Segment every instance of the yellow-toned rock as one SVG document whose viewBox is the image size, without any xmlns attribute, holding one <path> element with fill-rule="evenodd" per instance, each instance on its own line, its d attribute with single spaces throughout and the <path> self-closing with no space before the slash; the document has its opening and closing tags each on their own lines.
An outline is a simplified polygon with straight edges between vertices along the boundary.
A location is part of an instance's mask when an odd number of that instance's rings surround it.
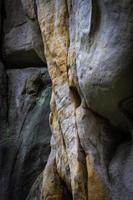
<svg viewBox="0 0 133 200">
<path fill-rule="evenodd" d="M 119 74 L 121 80 L 125 79 L 128 87 L 132 81 L 127 82 L 128 71 L 122 66 L 126 75 L 125 78 L 121 71 L 120 60 L 116 58 L 114 52 L 121 53 L 116 47 L 116 39 L 112 32 L 113 29 L 110 29 L 110 34 L 106 28 L 108 26 L 106 20 L 116 29 L 116 24 L 113 24 L 115 15 L 110 14 L 115 12 L 110 1 L 105 1 L 71 0 L 36 0 L 36 12 L 39 25 L 44 46 L 44 53 L 47 63 L 49 72 L 52 82 L 52 91 L 51 106 L 50 123 L 52 132 L 51 151 L 48 162 L 43 175 L 43 183 L 41 195 L 41 200 L 55 199 L 60 200 L 109 200 L 112 198 L 111 189 L 112 188 L 109 171 L 110 163 L 117 146 L 123 140 L 118 130 L 105 119 L 97 114 L 98 113 L 109 119 L 115 115 L 111 121 L 114 125 L 121 123 L 124 118 L 117 103 L 124 97 L 130 96 L 131 90 L 127 88 L 124 93 L 118 92 L 119 82 Z M 119 0 L 115 3 L 116 7 L 126 9 L 126 4 L 124 0 L 122 5 Z M 120 38 L 119 29 L 116 35 Z M 111 49 L 111 60 L 108 53 Z M 127 40 L 126 33 L 122 37 Z M 116 82 L 113 82 L 115 76 L 117 77 Z M 110 16 L 113 22 L 109 22 Z M 106 94 L 108 101 L 105 100 Z"/>
</svg>

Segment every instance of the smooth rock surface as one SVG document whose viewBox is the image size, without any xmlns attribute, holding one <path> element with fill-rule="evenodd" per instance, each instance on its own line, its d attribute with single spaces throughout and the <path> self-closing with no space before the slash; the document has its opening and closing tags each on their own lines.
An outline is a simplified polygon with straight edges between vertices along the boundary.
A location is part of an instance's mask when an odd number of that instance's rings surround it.
<svg viewBox="0 0 133 200">
<path fill-rule="evenodd" d="M 123 114 L 122 104 L 126 101 L 131 98 L 133 94 L 133 90 L 131 86 L 133 83 L 133 77 L 132 79 L 133 71 L 133 59 L 132 55 L 133 43 L 132 35 L 133 31 L 133 15 L 131 11 L 133 7 L 133 3 L 129 0 L 127 1 L 123 0 L 113 1 L 97 1 L 97 2 L 85 0 L 84 2 L 78 1 L 73 1 L 74 9 L 70 13 L 70 25 L 71 29 L 70 34 L 70 48 L 74 49 L 76 56 L 76 72 L 80 90 L 85 99 L 87 106 L 97 113 L 109 119 L 111 123 L 126 131 L 128 128 L 128 123 L 126 117 L 124 112 Z M 76 27 L 73 29 L 74 25 Z"/>
</svg>

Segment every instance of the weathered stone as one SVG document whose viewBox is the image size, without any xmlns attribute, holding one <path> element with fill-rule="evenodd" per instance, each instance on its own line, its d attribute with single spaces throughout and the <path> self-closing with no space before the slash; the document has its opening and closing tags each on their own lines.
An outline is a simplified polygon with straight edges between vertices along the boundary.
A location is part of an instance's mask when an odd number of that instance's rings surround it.
<svg viewBox="0 0 133 200">
<path fill-rule="evenodd" d="M 43 175 L 42 191 L 40 199 L 54 199 L 61 200 L 65 198 L 79 200 L 83 199 L 95 200 L 118 199 L 123 200 L 132 198 L 132 188 L 129 187 L 129 181 L 133 182 L 131 177 L 129 180 L 128 166 L 130 170 L 131 162 L 127 159 L 130 164 L 124 164 L 123 175 L 119 171 L 122 165 L 121 160 L 124 155 L 121 151 L 115 155 L 117 147 L 123 142 L 131 139 L 132 123 L 132 110 L 129 109 L 132 104 L 132 99 L 133 91 L 131 86 L 133 83 L 132 74 L 133 76 L 132 63 L 132 48 L 133 44 L 132 37 L 132 22 L 133 16 L 131 11 L 133 6 L 132 0 L 126 1 L 100 1 L 78 0 L 70 1 L 60 0 L 50 1 L 36 0 L 38 20 L 44 44 L 44 52 L 47 60 L 48 68 L 52 81 L 52 90 L 50 123 L 52 132 L 51 153 Z M 33 6 L 33 1 L 28 1 L 22 0 L 27 7 L 26 11 L 29 16 L 33 16 L 28 7 L 28 3 Z M 123 185 L 123 195 L 119 196 Z M 129 30 L 125 31 L 127 26 Z"/>
<path fill-rule="evenodd" d="M 15 70 L 9 70 L 7 74 L 1 61 L 0 62 L 0 200 L 17 200 L 19 199 L 24 200 L 28 194 L 31 187 L 37 177 L 44 168 L 49 154 L 50 148 L 49 144 L 51 135 L 49 127 L 49 104 L 51 93 L 51 82 L 47 70 L 42 68 L 34 68 Z M 20 1 L 13 1 L 13 2 L 6 0 L 5 5 L 7 15 L 4 19 L 4 39 L 3 50 L 5 62 L 8 66 L 14 67 L 19 66 L 19 67 L 42 65 L 42 61 L 38 58 L 33 47 L 32 40 L 33 36 L 31 36 L 32 32 L 25 18 Z M 0 32 L 1 30 L 1 24 L 3 25 L 3 21 L 1 22 L 1 15 L 3 7 L 1 7 L 2 1 L 0 1 Z M 0 60 L 2 59 L 2 51 L 0 51 Z M 36 46 L 41 45 L 37 41 Z"/>
<path fill-rule="evenodd" d="M 41 34 L 41 32 L 37 16 L 37 10 L 36 10 L 37 8 L 36 1 L 32 0 L 29 1 L 21 0 L 23 7 L 25 11 L 27 18 L 27 22 L 28 20 L 31 29 L 32 35 L 32 42 L 34 49 L 39 57 L 40 57 L 42 61 L 46 62 L 44 52 L 44 47 L 43 40 Z"/>
<path fill-rule="evenodd" d="M 85 0 L 85 1 L 81 3 L 75 0 L 73 3 L 73 8 L 70 12 L 70 47 L 75 53 L 75 69 L 77 77 L 80 90 L 85 99 L 87 106 L 97 113 L 107 118 L 116 126 L 126 131 L 128 127 L 128 123 L 125 114 L 122 110 L 121 106 L 122 102 L 126 100 L 133 95 L 133 91 L 131 85 L 133 85 L 133 77 L 132 79 L 133 71 L 132 65 L 133 61 L 132 56 L 133 42 L 132 38 L 133 26 L 133 15 L 131 12 L 133 5 L 132 1 L 120 1 L 122 0 L 114 1 L 106 1 L 102 2 L 98 1 L 97 2 Z M 77 11 L 75 14 L 75 10 Z"/>
<path fill-rule="evenodd" d="M 23 7 L 28 20 L 24 22 L 31 32 L 32 38 L 26 39 L 32 41 L 33 47 L 40 58 L 45 61 L 44 54 L 46 57 L 49 72 L 52 82 L 52 89 L 50 123 L 52 132 L 51 147 L 51 152 L 46 166 L 43 173 L 37 179 L 28 195 L 29 190 L 32 184 L 43 168 L 47 159 L 45 147 L 49 147 L 48 138 L 43 134 L 49 132 L 48 125 L 48 104 L 50 95 L 49 78 L 45 78 L 44 69 L 40 69 L 8 70 L 8 83 L 9 87 L 8 96 L 9 101 L 8 120 L 9 127 L 6 131 L 0 145 L 1 172 L 0 187 L 3 200 L 14 200 L 22 199 L 35 200 L 45 200 L 49 199 L 56 200 L 88 200 L 133 200 L 132 153 L 133 105 L 133 78 L 132 59 L 133 41 L 132 37 L 133 27 L 133 15 L 132 11 L 133 5 L 133 0 L 106 0 L 102 1 L 84 0 L 22 0 Z M 6 35 L 16 39 L 11 33 L 13 29 L 9 27 L 9 31 Z M 28 56 L 28 47 L 24 51 Z M 31 63 L 23 57 L 27 64 Z M 20 22 L 16 27 L 22 27 Z M 30 37 L 28 31 L 26 36 Z M 1 80 L 5 80 L 2 75 Z M 35 59 L 32 61 L 36 64 Z M 13 47 L 13 43 L 9 46 Z"/>
<path fill-rule="evenodd" d="M 15 0 L 13 1 L 9 0 L 5 0 L 4 4 L 5 4 L 4 26 L 3 49 L 3 54 L 4 60 L 7 66 L 10 67 L 14 67 L 18 66 L 21 67 L 40 66 L 44 66 L 44 64 L 40 58 L 38 56 L 35 51 L 36 47 L 38 49 L 43 48 L 43 44 L 37 37 L 35 33 L 33 35 L 33 32 L 27 20 L 22 7 L 21 2 L 20 0 Z"/>
<path fill-rule="evenodd" d="M 49 143 L 51 135 L 49 127 L 49 103 L 51 94 L 51 90 L 50 79 L 46 69 L 34 68 L 29 68 L 25 69 L 18 69 L 8 70 L 8 128 L 4 136 L 0 142 L 0 166 L 1 170 L 0 175 L 0 192 L 2 200 L 17 200 L 19 199 L 24 200 L 28 194 L 30 189 L 36 178 L 40 173 L 43 169 L 47 161 L 50 149 Z"/>
</svg>

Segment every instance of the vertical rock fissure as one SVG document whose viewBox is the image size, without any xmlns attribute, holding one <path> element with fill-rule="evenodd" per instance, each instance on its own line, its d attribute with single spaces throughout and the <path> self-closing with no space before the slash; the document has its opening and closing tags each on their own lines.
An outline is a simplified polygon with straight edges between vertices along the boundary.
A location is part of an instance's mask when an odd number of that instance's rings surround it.
<svg viewBox="0 0 133 200">
<path fill-rule="evenodd" d="M 51 147 L 51 152 L 45 169 L 43 175 L 43 182 L 42 186 L 41 199 L 58 199 L 56 200 L 69 199 L 65 191 L 65 186 L 71 194 L 73 200 L 107 200 L 111 199 L 111 187 L 109 167 L 110 162 L 117 147 L 122 142 L 122 133 L 115 128 L 115 117 L 117 117 L 116 123 L 121 124 L 122 117 L 116 104 L 120 101 L 119 92 L 119 84 L 112 81 L 122 69 L 117 68 L 121 62 L 115 55 L 119 49 L 116 44 L 117 35 L 119 39 L 119 29 L 116 35 L 111 30 L 116 29 L 116 25 L 119 20 L 116 15 L 112 17 L 111 14 L 113 7 L 109 10 L 111 3 L 99 1 L 87 0 L 82 1 L 52 0 L 36 0 L 37 10 L 37 19 L 39 23 L 42 38 L 44 46 L 44 52 L 52 82 L 52 90 L 51 105 L 50 124 L 52 132 Z M 117 1 L 116 7 L 120 5 L 120 1 Z M 118 20 L 114 20 L 115 16 Z M 117 112 L 118 116 L 114 116 Z M 126 39 L 126 34 L 123 35 Z M 119 76 L 117 81 L 119 82 Z M 110 120 L 110 122 L 106 118 Z"/>
<path fill-rule="evenodd" d="M 51 113 L 50 120 L 51 129 L 53 134 L 51 146 L 51 153 L 46 167 L 44 171 L 41 199 L 45 199 L 50 198 L 59 200 L 64 198 L 64 188 L 61 187 L 61 180 L 63 180 L 72 194 L 73 199 L 77 200 L 98 199 L 106 199 L 106 189 L 104 181 L 101 179 L 100 174 L 95 168 L 95 162 L 93 152 L 97 149 L 91 150 L 87 140 L 87 132 L 97 132 L 101 125 L 95 118 L 91 112 L 84 109 L 84 106 L 77 91 L 77 85 L 76 74 L 74 74 L 71 64 L 68 63 L 69 59 L 74 59 L 69 51 L 69 39 L 68 20 L 69 20 L 67 4 L 65 0 L 58 0 L 52 1 L 38 3 L 38 17 L 45 50 L 45 54 L 52 83 Z M 99 127 L 96 129 L 92 122 L 91 128 L 89 128 L 88 123 L 90 121 L 89 117 L 95 119 L 91 119 L 95 123 L 99 123 Z M 96 144 L 95 136 L 91 135 Z M 105 166 L 103 166 L 103 171 L 106 171 Z M 94 191 L 94 185 L 97 192 Z"/>
<path fill-rule="evenodd" d="M 45 53 L 48 65 L 49 72 L 52 80 L 52 84 L 53 90 L 52 89 L 51 110 L 51 114 L 50 121 L 51 127 L 53 134 L 53 138 L 55 139 L 56 147 L 57 148 L 53 162 L 48 162 L 45 172 L 45 181 L 46 177 L 50 177 L 54 180 L 52 182 L 48 181 L 50 178 L 48 178 L 46 182 L 43 180 L 43 185 L 42 198 L 46 199 L 48 195 L 53 197 L 51 198 L 62 199 L 63 191 L 59 192 L 58 188 L 52 189 L 57 183 L 57 179 L 62 178 L 66 182 L 72 193 L 73 199 L 86 199 L 86 188 L 85 184 L 84 177 L 85 164 L 80 161 L 84 158 L 82 151 L 79 141 L 77 128 L 76 123 L 76 107 L 80 102 L 77 104 L 75 97 L 75 92 L 70 89 L 68 77 L 68 66 L 67 62 L 68 56 L 69 38 L 68 25 L 68 18 L 67 3 L 63 0 L 58 1 L 50 1 L 44 6 L 40 5 L 40 12 L 38 9 L 38 17 L 40 24 L 43 39 L 45 48 Z M 41 10 L 43 6 L 43 17 Z M 55 169 L 57 169 L 58 175 L 57 174 Z M 52 172 L 49 170 L 53 168 Z M 69 174 L 67 178 L 66 174 Z"/>
</svg>

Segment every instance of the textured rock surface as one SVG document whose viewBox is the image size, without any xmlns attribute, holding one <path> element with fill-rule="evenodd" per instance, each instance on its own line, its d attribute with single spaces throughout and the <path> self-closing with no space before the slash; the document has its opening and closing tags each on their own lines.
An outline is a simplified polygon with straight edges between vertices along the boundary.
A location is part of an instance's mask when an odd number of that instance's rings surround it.
<svg viewBox="0 0 133 200">
<path fill-rule="evenodd" d="M 15 67 L 17 66 L 22 67 L 40 66 L 44 65 L 40 58 L 37 55 L 34 48 L 35 45 L 38 50 L 41 48 L 43 49 L 43 43 L 38 39 L 37 38 L 36 33 L 33 34 L 32 30 L 27 20 L 25 15 L 21 4 L 21 0 L 15 0 L 13 1 L 9 0 L 5 0 L 4 2 L 5 6 L 4 23 L 4 28 L 3 49 L 3 53 L 5 64 L 11 67 Z"/>
<path fill-rule="evenodd" d="M 57 0 L 53 1 L 37 0 L 36 2 L 38 19 L 44 44 L 44 49 L 49 71 L 52 81 L 52 90 L 50 124 L 52 129 L 51 152 L 49 159 L 43 174 L 43 180 L 41 196 L 39 199 L 55 199 L 60 200 L 64 199 L 87 200 L 104 200 L 109 199 L 118 200 L 133 199 L 132 175 L 131 171 L 132 161 L 132 146 L 130 142 L 132 131 L 132 100 L 133 90 L 131 86 L 133 83 L 132 56 L 133 40 L 132 42 L 133 23 L 133 15 L 131 11 L 133 7 L 133 2 L 130 0 L 107 1 L 77 0 Z M 34 1 L 22 1 L 26 9 L 27 15 L 31 14 L 28 7 L 32 5 Z"/>
<path fill-rule="evenodd" d="M 4 19 L 4 27 L 2 26 L 2 30 L 4 31 L 4 41 L 0 43 L 4 43 L 3 50 L 2 52 L 0 44 L 0 200 L 25 200 L 29 192 L 32 185 L 37 177 L 44 168 L 45 164 L 46 164 L 50 149 L 50 140 L 51 134 L 49 126 L 49 115 L 50 107 L 49 105 L 51 93 L 51 82 L 46 68 L 38 68 L 43 63 L 35 53 L 33 46 L 40 50 L 43 46 L 40 46 L 41 40 L 36 40 L 32 42 L 35 38 L 37 34 L 32 33 L 32 29 L 30 29 L 30 25 L 26 22 L 20 1 L 11 1 L 7 0 L 3 2 L 0 0 L 0 30 Z M 4 63 L 9 66 L 14 68 L 18 66 L 22 68 L 30 65 L 30 68 L 6 70 L 2 62 L 2 53 L 4 53 Z M 4 5 L 6 7 L 5 14 L 4 11 Z M 1 39 L 2 39 L 1 31 L 0 33 Z M 1 21 L 1 16 L 3 17 Z M 34 66 L 37 68 L 32 68 Z"/>
<path fill-rule="evenodd" d="M 35 200 L 72 200 L 133 200 L 133 179 L 132 170 L 133 160 L 132 141 L 133 119 L 133 66 L 133 61 L 132 57 L 133 43 L 132 35 L 133 31 L 133 0 L 127 0 L 44 0 L 21 0 L 27 19 L 14 17 L 23 12 L 21 7 L 10 13 L 6 12 L 10 16 L 12 15 L 9 28 L 5 18 L 4 39 L 4 51 L 9 50 L 12 58 L 14 50 L 15 59 L 14 61 L 16 66 L 25 66 L 21 63 L 32 66 L 37 64 L 35 57 L 30 55 L 29 50 L 35 53 L 45 62 L 44 54 L 45 55 L 52 84 L 50 124 L 52 132 L 51 145 L 51 152 L 46 166 L 42 174 L 41 172 L 46 162 L 49 147 L 50 131 L 48 127 L 48 121 L 50 90 L 50 83 L 48 75 L 45 69 L 36 68 L 8 70 L 8 113 L 6 109 L 6 78 L 2 63 L 0 66 L 2 76 L 0 78 L 1 87 L 0 96 L 0 103 L 3 109 L 0 115 L 0 128 L 3 132 L 0 142 L 0 178 L 0 193 L 2 200 L 16 200 L 20 199 Z M 5 6 L 8 11 L 14 5 L 16 8 L 18 1 L 5 0 Z M 24 41 L 23 34 L 17 33 L 21 30 L 27 30 Z M 23 52 L 28 58 L 28 59 L 23 56 L 16 56 L 17 52 Z M 6 53 L 5 61 L 12 63 L 8 57 L 8 53 Z M 12 53 L 6 43 L 13 49 Z M 19 49 L 22 41 L 22 51 Z M 23 40 L 17 39 L 16 35 Z M 32 64 L 31 57 L 34 59 Z M 8 129 L 6 126 L 7 121 L 8 123 Z"/>
<path fill-rule="evenodd" d="M 49 104 L 51 93 L 51 89 L 49 76 L 46 69 L 26 68 L 28 69 L 18 69 L 8 70 L 7 75 L 8 73 L 8 127 L 0 142 L 0 192 L 2 200 L 17 200 L 19 199 L 24 200 L 28 194 L 31 187 L 37 176 L 38 176 L 45 166 L 50 149 L 49 141 L 51 136 L 49 126 Z"/>
<path fill-rule="evenodd" d="M 133 16 L 131 12 L 133 4 L 130 0 L 128 1 L 120 1 L 114 2 L 116 1 L 103 1 L 105 2 L 98 1 L 95 3 L 92 1 L 84 1 L 84 3 L 80 4 L 76 1 L 74 3 L 75 7 L 73 12 L 69 15 L 73 18 L 70 19 L 71 28 L 75 23 L 75 34 L 72 28 L 70 39 L 71 40 L 70 45 L 75 46 L 76 60 L 76 70 L 80 89 L 84 97 L 88 107 L 89 107 L 99 114 L 107 118 L 115 125 L 122 129 L 127 130 L 128 126 L 126 122 L 126 118 L 123 113 L 122 106 L 123 102 L 129 98 L 133 95 L 133 91 L 131 85 L 133 85 L 133 81 L 132 77 L 133 73 L 132 62 L 133 64 L 132 54 L 133 42 L 132 44 L 133 20 Z M 75 15 L 75 10 L 78 10 L 78 15 L 79 16 Z M 73 38 L 73 34 L 77 35 Z M 85 17 L 89 20 L 84 20 Z M 126 31 L 126 26 L 128 28 Z"/>
</svg>

